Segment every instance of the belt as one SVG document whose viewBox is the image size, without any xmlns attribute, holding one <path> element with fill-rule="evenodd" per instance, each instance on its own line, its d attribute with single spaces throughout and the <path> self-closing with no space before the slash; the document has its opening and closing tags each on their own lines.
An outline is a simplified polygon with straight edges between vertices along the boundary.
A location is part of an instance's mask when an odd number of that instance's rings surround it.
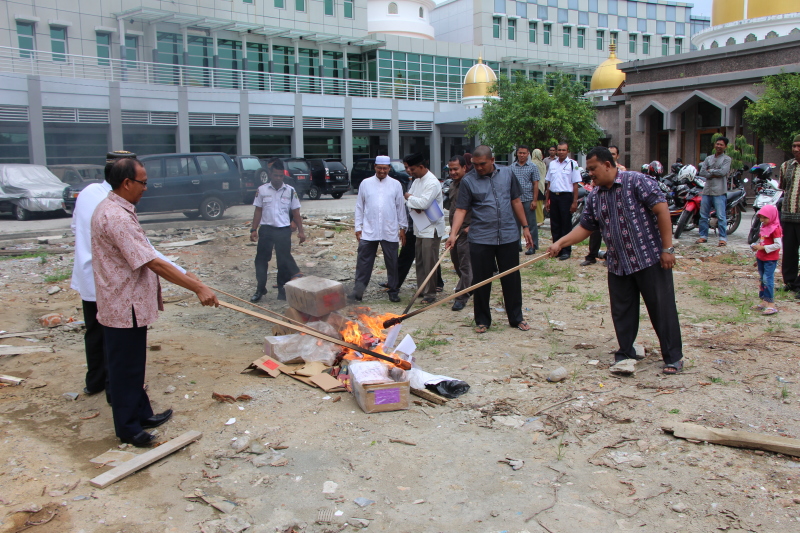
<svg viewBox="0 0 800 533">
<path fill-rule="evenodd" d="M 569 194 L 573 194 L 573 191 L 566 191 L 560 192 L 550 191 L 551 194 L 556 195 Z"/>
</svg>

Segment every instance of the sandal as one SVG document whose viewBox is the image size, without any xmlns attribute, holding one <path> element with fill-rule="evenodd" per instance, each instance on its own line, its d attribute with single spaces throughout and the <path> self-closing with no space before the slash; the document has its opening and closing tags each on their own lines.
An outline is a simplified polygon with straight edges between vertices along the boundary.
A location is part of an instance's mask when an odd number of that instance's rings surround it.
<svg viewBox="0 0 800 533">
<path fill-rule="evenodd" d="M 770 308 L 765 308 L 763 312 L 762 313 L 763 316 L 768 316 L 773 315 L 778 313 L 778 309 L 774 307 L 768 307 Z"/>
<path fill-rule="evenodd" d="M 700 237 L 702 238 L 698 238 L 695 242 L 695 244 L 699 244 L 706 243 L 708 239 Z"/>
<path fill-rule="evenodd" d="M 727 242 L 725 241 L 719 241 L 718 243 L 718 247 L 723 247 L 727 246 Z"/>
<path fill-rule="evenodd" d="M 516 325 L 516 328 L 520 330 L 521 331 L 529 331 L 531 328 L 527 322 L 523 321 Z"/>
<path fill-rule="evenodd" d="M 488 331 L 488 327 L 484 325 L 479 325 L 474 328 L 475 333 L 482 334 L 487 332 Z"/>
<path fill-rule="evenodd" d="M 674 363 L 666 364 L 662 370 L 663 374 L 670 375 L 675 375 L 683 370 L 683 360 L 679 360 L 678 362 Z"/>
</svg>

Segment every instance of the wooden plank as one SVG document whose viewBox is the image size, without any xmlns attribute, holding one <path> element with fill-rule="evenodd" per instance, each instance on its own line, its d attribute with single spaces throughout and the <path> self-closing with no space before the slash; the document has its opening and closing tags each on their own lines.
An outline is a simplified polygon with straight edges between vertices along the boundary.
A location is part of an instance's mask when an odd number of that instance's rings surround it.
<svg viewBox="0 0 800 533">
<path fill-rule="evenodd" d="M 18 378 L 13 376 L 5 375 L 0 374 L 0 382 L 7 383 L 13 385 L 19 385 L 23 380 L 24 382 L 24 378 Z"/>
<path fill-rule="evenodd" d="M 50 330 L 38 330 L 34 331 L 11 333 L 6 333 L 0 334 L 0 339 L 19 337 L 29 337 L 45 335 L 50 334 Z"/>
<path fill-rule="evenodd" d="M 100 488 L 104 488 L 130 475 L 160 459 L 174 452 L 199 439 L 203 433 L 196 431 L 189 431 L 173 439 L 126 462 L 90 480 L 90 485 Z"/>
<path fill-rule="evenodd" d="M 53 353 L 54 349 L 52 345 L 31 346 L 20 346 L 0 345 L 0 356 L 9 356 L 31 353 L 48 352 Z"/>
<path fill-rule="evenodd" d="M 695 424 L 674 422 L 662 424 L 662 428 L 680 438 L 689 439 L 734 447 L 765 450 L 792 456 L 800 457 L 800 440 L 786 437 L 766 435 L 742 431 L 725 429 L 709 428 Z"/>
<path fill-rule="evenodd" d="M 426 400 L 427 400 L 439 405 L 445 405 L 449 400 L 443 397 L 424 389 L 419 389 L 411 388 L 411 393 Z"/>
</svg>

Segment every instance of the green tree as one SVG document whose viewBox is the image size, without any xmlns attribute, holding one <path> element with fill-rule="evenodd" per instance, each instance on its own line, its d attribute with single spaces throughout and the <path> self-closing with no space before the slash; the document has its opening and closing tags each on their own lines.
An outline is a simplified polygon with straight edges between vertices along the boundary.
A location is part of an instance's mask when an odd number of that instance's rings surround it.
<svg viewBox="0 0 800 533">
<path fill-rule="evenodd" d="M 729 143 L 725 153 L 731 158 L 731 171 L 743 169 L 748 169 L 757 162 L 755 154 L 755 150 L 753 146 L 749 144 L 744 136 L 740 135 Z M 717 133 L 712 136 L 711 143 L 713 146 L 719 138 L 723 137 L 721 133 Z"/>
<path fill-rule="evenodd" d="M 594 105 L 583 97 L 586 88 L 566 74 L 548 74 L 545 84 L 519 77 L 512 81 L 503 76 L 492 86 L 501 99 L 488 101 L 482 108 L 482 117 L 468 120 L 466 125 L 470 136 L 478 135 L 482 142 L 490 146 L 498 153 L 509 153 L 520 145 L 543 149 L 563 141 L 568 142 L 573 153 L 582 152 L 598 144 L 601 132 L 597 125 Z"/>
<path fill-rule="evenodd" d="M 757 101 L 750 104 L 745 111 L 744 116 L 745 121 L 759 137 L 785 151 L 790 151 L 793 138 L 800 132 L 800 73 L 784 73 L 764 78 L 765 91 L 762 97 Z"/>
</svg>

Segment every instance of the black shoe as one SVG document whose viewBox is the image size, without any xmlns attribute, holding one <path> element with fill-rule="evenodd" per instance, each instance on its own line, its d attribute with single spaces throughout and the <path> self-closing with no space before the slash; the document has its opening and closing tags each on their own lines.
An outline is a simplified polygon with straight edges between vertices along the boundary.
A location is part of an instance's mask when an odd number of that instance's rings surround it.
<svg viewBox="0 0 800 533">
<path fill-rule="evenodd" d="M 159 414 L 156 414 L 145 420 L 141 422 L 141 426 L 146 429 L 154 428 L 161 425 L 170 419 L 173 413 L 173 409 L 169 409 Z"/>
<path fill-rule="evenodd" d="M 536 249 L 534 248 L 530 248 L 526 250 L 525 255 L 533 255 L 536 251 Z"/>
<path fill-rule="evenodd" d="M 379 283 L 379 285 L 380 287 L 388 289 L 389 287 L 389 286 L 388 282 L 382 282 L 384 283 Z"/>
<path fill-rule="evenodd" d="M 361 302 L 363 297 L 364 296 L 358 295 L 355 293 L 351 293 L 347 295 L 347 297 L 349 300 L 353 300 L 359 302 Z"/>
<path fill-rule="evenodd" d="M 456 300 L 453 305 L 451 309 L 453 310 L 451 311 L 459 311 L 465 308 L 466 303 L 463 301 Z"/>
<path fill-rule="evenodd" d="M 120 439 L 125 443 L 131 444 L 137 447 L 145 447 L 150 446 L 155 439 L 155 436 L 145 431 L 142 431 L 136 435 L 132 438 L 128 439 Z"/>
<path fill-rule="evenodd" d="M 424 304 L 428 305 L 436 302 L 436 298 L 432 296 L 433 297 L 427 297 L 422 299 L 421 302 Z"/>
<path fill-rule="evenodd" d="M 596 262 L 598 261 L 594 260 L 587 259 L 580 263 L 580 266 L 588 266 L 596 264 Z"/>
<path fill-rule="evenodd" d="M 259 301 L 261 300 L 263 296 L 268 291 L 264 290 L 258 290 L 258 288 L 250 299 L 250 301 L 254 303 Z"/>
<path fill-rule="evenodd" d="M 392 302 L 400 302 L 401 300 L 399 294 L 390 292 L 389 295 L 389 300 Z"/>
<path fill-rule="evenodd" d="M 562 261 L 569 259 L 570 259 L 570 255 L 560 255 L 559 254 L 558 259 Z"/>
<path fill-rule="evenodd" d="M 105 389 L 101 389 L 94 391 L 90 391 L 86 386 L 83 390 L 84 395 L 89 396 L 91 396 L 103 391 Z"/>
<path fill-rule="evenodd" d="M 795 298 L 798 299 L 800 299 L 800 291 L 797 291 L 795 294 Z"/>
<path fill-rule="evenodd" d="M 278 294 L 276 299 L 285 301 L 287 299 L 286 296 L 285 289 L 282 287 L 278 289 Z"/>
</svg>

